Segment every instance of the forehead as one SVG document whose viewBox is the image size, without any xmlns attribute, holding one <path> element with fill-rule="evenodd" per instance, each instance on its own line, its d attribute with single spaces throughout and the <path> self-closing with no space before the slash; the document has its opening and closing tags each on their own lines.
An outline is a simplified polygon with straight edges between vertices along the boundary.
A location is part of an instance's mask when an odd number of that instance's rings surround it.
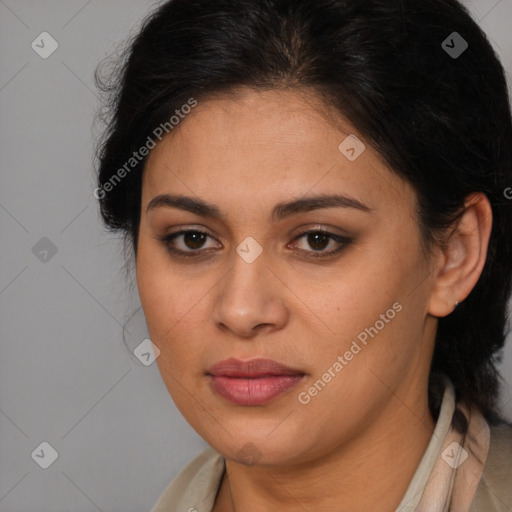
<svg viewBox="0 0 512 512">
<path fill-rule="evenodd" d="M 345 193 L 375 205 L 387 202 L 389 207 L 413 208 L 414 196 L 410 187 L 386 166 L 381 157 L 347 121 L 329 109 L 321 99 L 308 92 L 286 91 L 255 91 L 249 90 L 200 102 L 184 120 L 151 151 L 144 171 L 143 192 L 143 207 L 157 194 L 172 192 L 198 196 L 216 203 L 229 203 L 234 207 L 245 208 L 256 202 L 270 205 L 280 200 L 312 194 Z M 361 140 L 365 146 L 354 144 L 353 134 Z M 352 160 L 347 157 L 346 148 L 356 150 L 348 153 Z"/>
</svg>

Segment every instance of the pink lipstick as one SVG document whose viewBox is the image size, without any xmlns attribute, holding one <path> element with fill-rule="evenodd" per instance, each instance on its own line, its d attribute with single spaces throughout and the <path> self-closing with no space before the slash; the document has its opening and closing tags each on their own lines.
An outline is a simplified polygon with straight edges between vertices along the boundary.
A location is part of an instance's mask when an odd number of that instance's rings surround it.
<svg viewBox="0 0 512 512">
<path fill-rule="evenodd" d="M 213 390 L 219 395 L 230 402 L 240 405 L 262 405 L 283 394 L 295 386 L 304 378 L 305 372 L 291 368 L 272 360 L 260 358 L 244 361 L 231 358 L 220 362 L 211 367 L 207 373 Z"/>
</svg>

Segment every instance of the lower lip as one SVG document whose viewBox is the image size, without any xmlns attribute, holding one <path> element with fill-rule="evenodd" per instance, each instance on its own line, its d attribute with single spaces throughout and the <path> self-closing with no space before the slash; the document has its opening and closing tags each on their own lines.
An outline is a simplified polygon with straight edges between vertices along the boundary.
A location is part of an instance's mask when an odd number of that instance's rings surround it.
<svg viewBox="0 0 512 512">
<path fill-rule="evenodd" d="M 217 375 L 218 376 L 210 376 L 210 381 L 214 390 L 222 397 L 231 402 L 240 405 L 262 405 L 279 396 L 287 392 L 295 386 L 303 379 L 303 375 L 293 375 L 269 376 L 258 378 L 236 378 Z"/>
</svg>

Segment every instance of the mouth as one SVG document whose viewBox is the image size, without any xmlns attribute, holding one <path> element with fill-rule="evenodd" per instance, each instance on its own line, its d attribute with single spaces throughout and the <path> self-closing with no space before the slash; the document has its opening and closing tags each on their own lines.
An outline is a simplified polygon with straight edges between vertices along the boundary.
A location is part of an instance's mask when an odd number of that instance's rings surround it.
<svg viewBox="0 0 512 512">
<path fill-rule="evenodd" d="M 214 365 L 206 374 L 209 379 L 212 388 L 218 395 L 232 403 L 239 405 L 262 405 L 280 396 L 295 387 L 305 376 L 305 372 L 284 365 L 269 359 L 253 359 L 246 362 L 231 358 Z"/>
</svg>

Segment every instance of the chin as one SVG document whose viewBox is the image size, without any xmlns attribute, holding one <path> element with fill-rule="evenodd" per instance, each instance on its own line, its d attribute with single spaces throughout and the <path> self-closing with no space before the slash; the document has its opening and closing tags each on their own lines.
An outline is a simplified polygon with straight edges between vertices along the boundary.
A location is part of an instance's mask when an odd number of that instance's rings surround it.
<svg viewBox="0 0 512 512">
<path fill-rule="evenodd" d="M 234 435 L 225 434 L 222 439 L 205 439 L 211 447 L 227 459 L 249 466 L 257 465 L 270 465 L 275 466 L 292 464 L 300 461 L 306 458 L 302 452 L 299 440 L 302 437 L 298 435 L 287 435 L 282 433 L 268 436 L 260 430 L 252 435 L 246 428 L 241 435 L 232 434 Z"/>
</svg>

